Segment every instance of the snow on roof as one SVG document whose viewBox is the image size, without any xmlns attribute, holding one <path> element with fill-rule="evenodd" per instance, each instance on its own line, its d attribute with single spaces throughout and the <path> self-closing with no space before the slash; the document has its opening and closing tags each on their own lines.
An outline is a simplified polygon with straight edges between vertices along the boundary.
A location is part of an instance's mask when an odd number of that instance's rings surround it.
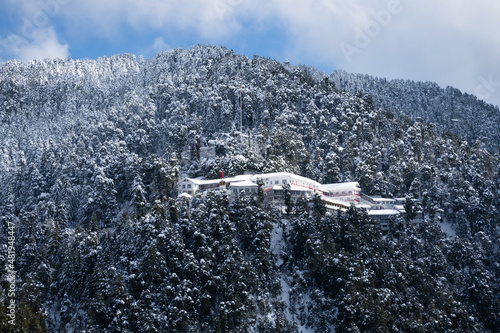
<svg viewBox="0 0 500 333">
<path fill-rule="evenodd" d="M 380 202 L 384 201 L 391 202 L 391 203 L 397 201 L 394 199 L 385 198 L 377 197 L 372 197 L 372 200 L 375 202 Z"/>
<path fill-rule="evenodd" d="M 370 210 L 372 206 L 370 205 L 363 204 L 359 204 L 355 206 L 357 207 L 355 208 Z"/>
<path fill-rule="evenodd" d="M 276 172 L 272 173 L 256 174 L 252 175 L 252 178 L 255 178 L 255 180 L 262 178 L 267 178 L 286 177 L 292 176 L 297 177 L 302 177 L 286 172 Z"/>
<path fill-rule="evenodd" d="M 323 188 L 330 192 L 340 191 L 344 190 L 356 190 L 360 191 L 361 190 L 358 182 L 348 182 L 344 183 L 338 183 L 328 184 L 322 185 Z"/>
<path fill-rule="evenodd" d="M 330 203 L 344 206 L 349 207 L 350 204 L 344 201 L 336 200 L 332 198 L 331 198 L 326 197 L 322 199 L 327 203 Z"/>
<path fill-rule="evenodd" d="M 238 176 L 224 178 L 214 179 L 204 179 L 200 177 L 196 178 L 185 178 L 180 182 L 187 181 L 191 182 L 197 185 L 217 184 L 222 180 L 226 182 L 239 182 L 244 181 L 249 179 L 251 177 L 248 175 L 236 175 Z"/>
<path fill-rule="evenodd" d="M 405 212 L 406 210 L 404 206 L 405 205 L 394 205 L 394 209 L 395 209 L 401 212 Z"/>
<path fill-rule="evenodd" d="M 218 183 L 221 180 L 217 179 L 211 179 L 193 178 L 185 178 L 180 181 L 182 182 L 190 182 L 197 185 L 202 185 Z"/>
<path fill-rule="evenodd" d="M 400 213 L 398 210 L 390 209 L 384 209 L 380 210 L 370 210 L 368 213 L 368 215 L 379 216 L 396 215 L 400 215 Z"/>
<path fill-rule="evenodd" d="M 230 182 L 230 187 L 257 187 L 258 185 L 250 180 L 248 179 L 243 179 L 245 180 L 235 181 Z"/>
<path fill-rule="evenodd" d="M 322 185 L 318 182 L 313 180 L 312 179 L 301 176 L 286 172 L 273 172 L 275 173 L 256 174 L 251 176 L 252 181 L 257 181 L 258 179 L 277 178 L 283 179 L 290 178 L 297 180 L 298 180 L 312 184 L 316 186 L 320 186 Z"/>
<path fill-rule="evenodd" d="M 192 196 L 184 192 L 178 195 L 179 198 L 186 198 L 191 199 L 192 197 Z"/>
<path fill-rule="evenodd" d="M 221 179 L 204 179 L 200 177 L 196 178 L 184 178 L 179 182 L 190 182 L 197 185 L 201 185 L 218 184 L 222 180 L 235 185 L 236 182 L 245 182 L 237 186 L 252 186 L 257 183 L 258 179 L 267 179 L 271 178 L 273 180 L 277 178 L 282 179 L 292 179 L 304 182 L 313 186 L 319 187 L 323 186 L 319 183 L 311 179 L 293 174 L 286 172 L 274 172 L 276 173 L 271 173 L 247 175 L 238 175 L 233 177 L 229 177 Z M 303 190 L 298 188 L 296 190 Z"/>
</svg>

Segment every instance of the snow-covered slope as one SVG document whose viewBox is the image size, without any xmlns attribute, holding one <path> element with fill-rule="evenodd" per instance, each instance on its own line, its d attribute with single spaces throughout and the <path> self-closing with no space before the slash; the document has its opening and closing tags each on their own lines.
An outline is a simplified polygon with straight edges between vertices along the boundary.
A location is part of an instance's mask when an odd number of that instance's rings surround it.
<svg viewBox="0 0 500 333">
<path fill-rule="evenodd" d="M 60 332 L 229 332 L 366 331 L 494 331 L 499 325 L 498 217 L 500 202 L 500 171 L 498 155 L 452 135 L 435 131 L 434 126 L 422 120 L 410 120 L 376 108 L 367 94 L 354 95 L 336 88 L 332 80 L 309 68 L 293 66 L 258 57 L 250 59 L 221 47 L 200 46 L 164 52 L 149 61 L 126 54 L 92 60 L 44 60 L 25 64 L 13 61 L 0 64 L 0 219 L 0 274 L 4 282 L 8 273 L 8 221 L 16 224 L 16 297 L 20 330 Z M 365 213 L 354 210 L 326 215 L 322 200 L 298 200 L 292 216 L 284 216 L 267 208 L 260 193 L 231 200 L 217 192 L 196 196 L 189 202 L 177 198 L 177 184 L 181 175 L 219 178 L 222 170 L 227 177 L 243 173 L 292 172 L 322 183 L 357 181 L 368 194 L 397 197 L 408 194 L 408 203 L 420 202 L 422 207 L 407 207 L 425 212 L 426 220 L 418 230 L 403 219 L 393 220 L 386 235 Z M 0 283 L 0 331 L 6 330 L 5 323 L 8 283 Z M 457 235 L 452 239 L 444 236 L 439 222 L 452 224 Z"/>
</svg>

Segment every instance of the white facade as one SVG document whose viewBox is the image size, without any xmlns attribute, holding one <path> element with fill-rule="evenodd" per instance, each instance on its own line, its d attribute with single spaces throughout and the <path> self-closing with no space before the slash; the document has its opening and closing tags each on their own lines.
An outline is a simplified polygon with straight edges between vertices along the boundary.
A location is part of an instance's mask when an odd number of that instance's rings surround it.
<svg viewBox="0 0 500 333">
<path fill-rule="evenodd" d="M 356 204 L 360 203 L 361 190 L 360 186 L 358 182 L 347 182 L 345 183 L 338 183 L 322 185 L 323 192 L 326 197 L 333 198 L 338 201 L 346 202 Z"/>
<path fill-rule="evenodd" d="M 262 180 L 266 200 L 271 204 L 280 205 L 284 204 L 283 187 L 288 184 L 290 187 L 291 200 L 295 202 L 300 198 L 310 198 L 316 193 L 323 197 L 327 205 L 338 208 L 348 208 L 350 204 L 358 205 L 361 192 L 359 183 L 353 182 L 322 185 L 318 182 L 308 178 L 286 172 L 248 175 L 241 175 L 222 179 L 224 182 L 224 187 L 219 186 L 221 179 L 215 179 L 209 180 L 197 178 L 184 178 L 178 184 L 178 193 L 193 196 L 197 193 L 213 190 L 220 190 L 225 188 L 232 197 L 242 192 L 250 194 L 256 194 L 258 189 L 257 181 Z"/>
<path fill-rule="evenodd" d="M 252 182 L 249 178 L 245 180 L 239 181 L 234 181 L 229 184 L 228 189 L 228 190 L 233 197 L 239 193 L 245 192 L 248 194 L 256 194 L 258 189 L 258 185 L 256 182 Z"/>
<path fill-rule="evenodd" d="M 257 182 L 259 178 L 262 179 L 264 183 L 264 190 L 287 184 L 296 188 L 297 190 L 302 189 L 305 191 L 315 192 L 319 192 L 322 185 L 315 181 L 308 178 L 285 172 L 281 172 L 277 173 L 259 174 L 251 176 L 251 181 Z"/>
<path fill-rule="evenodd" d="M 316 193 L 321 193 L 321 184 L 308 178 L 285 172 L 278 172 L 280 173 L 258 174 L 251 177 L 251 181 L 256 183 L 260 178 L 263 183 L 263 188 L 265 196 L 265 200 L 271 204 L 271 205 L 280 206 L 284 205 L 284 186 L 288 184 L 290 187 L 291 202 L 295 202 L 301 198 L 309 198 Z"/>
<path fill-rule="evenodd" d="M 328 211 L 339 209 L 346 209 L 353 205 L 357 208 L 367 211 L 369 216 L 380 221 L 382 230 L 388 230 L 390 222 L 393 218 L 406 214 L 396 200 L 388 198 L 372 197 L 362 194 L 359 182 L 349 182 L 323 185 L 311 179 L 285 172 L 263 174 L 243 175 L 221 179 L 215 179 L 209 180 L 197 178 L 184 178 L 178 184 L 178 190 L 179 196 L 190 198 L 197 193 L 209 191 L 226 191 L 233 198 L 244 192 L 250 195 L 256 195 L 258 191 L 258 181 L 262 180 L 265 200 L 273 206 L 282 208 L 284 204 L 284 185 L 290 185 L 291 202 L 295 202 L 301 198 L 309 199 L 317 193 L 322 197 L 325 202 Z"/>
<path fill-rule="evenodd" d="M 292 198 L 295 199 L 301 196 L 309 197 L 315 193 L 323 194 L 322 185 L 314 180 L 289 173 L 283 172 L 279 173 L 275 173 L 248 175 L 241 175 L 222 179 L 225 183 L 225 187 L 231 195 L 235 195 L 244 191 L 248 193 L 257 193 L 257 183 L 260 178 L 263 182 L 263 189 L 266 193 L 270 191 L 278 196 L 282 194 L 284 184 L 289 184 Z M 220 179 L 207 180 L 196 178 L 183 178 L 177 185 L 179 195 L 184 193 L 192 196 L 199 192 L 203 192 L 211 190 L 220 190 Z"/>
<path fill-rule="evenodd" d="M 204 192 L 208 190 L 219 190 L 219 180 L 204 180 L 200 179 L 184 178 L 177 184 L 179 196 L 181 194 L 187 194 L 193 196 L 198 192 Z"/>
<path fill-rule="evenodd" d="M 226 189 L 233 183 L 241 182 L 247 180 L 249 176 L 243 175 L 239 176 L 221 179 L 213 179 L 189 178 L 184 178 L 180 180 L 177 186 L 179 195 L 184 193 L 193 196 L 197 193 L 202 192 L 213 190 L 221 190 L 221 181 L 224 182 L 223 186 Z"/>
<path fill-rule="evenodd" d="M 376 219 L 380 222 L 381 230 L 386 231 L 390 229 L 390 224 L 392 219 L 397 217 L 401 215 L 401 214 L 398 210 L 392 209 L 373 209 L 368 211 L 368 215 L 372 218 Z"/>
<path fill-rule="evenodd" d="M 381 210 L 390 210 L 394 209 L 396 203 L 395 199 L 372 197 L 372 209 Z"/>
</svg>

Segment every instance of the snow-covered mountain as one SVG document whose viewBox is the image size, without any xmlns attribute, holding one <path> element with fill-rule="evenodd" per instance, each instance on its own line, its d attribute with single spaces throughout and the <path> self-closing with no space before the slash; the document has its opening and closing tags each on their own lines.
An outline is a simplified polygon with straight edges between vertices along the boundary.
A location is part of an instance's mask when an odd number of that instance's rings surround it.
<svg viewBox="0 0 500 333">
<path fill-rule="evenodd" d="M 473 95 L 463 93 L 459 90 L 452 87 L 442 88 L 431 82 L 417 82 L 406 80 L 389 80 L 361 74 L 352 74 L 340 70 L 332 73 L 329 77 L 340 89 L 348 91 L 354 94 L 361 92 L 372 96 L 375 107 L 389 111 L 399 116 L 405 116 L 415 120 L 419 118 L 436 125 L 437 130 L 449 132 L 466 139 L 472 144 L 479 142 L 482 147 L 496 152 L 500 147 L 500 111 L 498 107 L 484 102 Z"/>
<path fill-rule="evenodd" d="M 198 46 L 161 53 L 149 60 L 126 54 L 92 60 L 49 60 L 27 63 L 12 61 L 0 65 L 0 185 L 0 215 L 3 223 L 0 235 L 0 326 L 7 331 L 8 291 L 9 223 L 15 223 L 17 325 L 28 331 L 73 332 L 190 332 L 405 331 L 495 331 L 500 323 L 499 249 L 500 165 L 493 135 L 494 115 L 485 124 L 485 135 L 465 127 L 453 132 L 439 117 L 421 114 L 430 104 L 431 98 L 418 99 L 419 84 L 395 85 L 379 83 L 390 92 L 370 95 L 379 84 L 376 79 L 354 81 L 348 74 L 327 76 L 311 68 L 298 67 L 259 57 L 249 59 L 222 47 Z M 357 181 L 367 194 L 395 197 L 408 196 L 426 216 L 419 229 L 403 218 L 392 220 L 390 230 L 383 235 L 379 224 L 357 209 L 326 215 L 322 200 L 298 201 L 294 215 L 283 215 L 269 209 L 258 195 L 242 195 L 235 201 L 218 192 L 195 196 L 190 202 L 177 198 L 177 183 L 181 176 L 219 178 L 222 171 L 228 176 L 246 173 L 290 172 L 324 183 Z M 452 99 L 453 119 L 466 119 L 475 109 L 461 98 Z M 349 82 L 369 82 L 374 87 L 352 95 L 339 76 L 349 77 Z M 415 107 L 398 108 L 396 101 L 410 101 Z M 440 97 L 455 94 L 455 90 L 435 93 Z M 392 93 L 402 98 L 385 98 Z"/>
</svg>

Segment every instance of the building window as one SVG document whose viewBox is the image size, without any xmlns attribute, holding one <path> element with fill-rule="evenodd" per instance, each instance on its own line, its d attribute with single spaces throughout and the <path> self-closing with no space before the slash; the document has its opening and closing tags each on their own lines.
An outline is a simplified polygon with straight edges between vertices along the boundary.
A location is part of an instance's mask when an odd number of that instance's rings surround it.
<svg viewBox="0 0 500 333">
<path fill-rule="evenodd" d="M 185 189 L 186 187 L 185 183 L 183 186 L 182 184 L 182 188 Z"/>
<path fill-rule="evenodd" d="M 275 184 L 279 184 L 279 180 L 277 180 L 276 179 Z"/>
<path fill-rule="evenodd" d="M 191 189 L 191 184 L 188 184 L 187 187 L 189 189 Z"/>
</svg>

